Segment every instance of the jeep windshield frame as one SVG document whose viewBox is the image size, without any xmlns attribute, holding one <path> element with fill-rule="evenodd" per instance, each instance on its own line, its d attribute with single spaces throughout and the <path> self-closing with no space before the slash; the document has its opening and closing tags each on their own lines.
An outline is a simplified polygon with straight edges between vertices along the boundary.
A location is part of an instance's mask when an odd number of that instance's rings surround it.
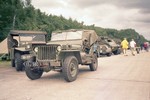
<svg viewBox="0 0 150 100">
<path fill-rule="evenodd" d="M 19 38 L 18 36 L 19 40 L 19 45 L 22 46 L 26 45 L 30 43 L 45 43 L 46 42 L 45 35 L 43 34 L 19 34 Z"/>
<path fill-rule="evenodd" d="M 19 45 L 31 43 L 45 43 L 47 40 L 46 41 L 47 33 L 43 31 L 32 31 L 18 30 L 11 30 L 8 36 L 8 37 L 12 37 L 10 38 L 17 40 L 19 44 Z"/>
<path fill-rule="evenodd" d="M 25 34 L 20 34 L 19 37 L 19 41 L 22 42 L 45 42 L 46 40 L 45 39 L 45 35 L 41 34 L 31 34 L 33 35 Z"/>
<path fill-rule="evenodd" d="M 60 41 L 73 40 L 81 40 L 82 38 L 83 32 L 81 31 L 71 32 L 70 30 L 69 32 L 65 31 L 67 32 L 56 33 L 52 33 L 51 40 L 52 41 Z"/>
</svg>

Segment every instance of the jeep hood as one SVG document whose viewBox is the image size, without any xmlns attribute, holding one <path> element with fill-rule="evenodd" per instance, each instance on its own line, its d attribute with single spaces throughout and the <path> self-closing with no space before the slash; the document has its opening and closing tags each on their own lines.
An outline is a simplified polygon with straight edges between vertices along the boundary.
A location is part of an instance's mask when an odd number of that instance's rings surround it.
<svg viewBox="0 0 150 100">
<path fill-rule="evenodd" d="M 82 45 L 82 40 L 71 40 L 67 41 L 51 41 L 46 44 L 48 45 L 53 44 L 66 45 Z"/>
<path fill-rule="evenodd" d="M 15 50 L 24 51 L 29 51 L 24 48 L 26 47 L 18 47 L 14 49 L 17 49 Z"/>
</svg>

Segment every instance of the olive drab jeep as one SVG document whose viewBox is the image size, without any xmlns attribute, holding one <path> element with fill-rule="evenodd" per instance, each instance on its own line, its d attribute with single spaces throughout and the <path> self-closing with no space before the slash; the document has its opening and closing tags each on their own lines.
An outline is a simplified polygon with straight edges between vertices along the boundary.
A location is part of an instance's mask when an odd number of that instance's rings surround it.
<svg viewBox="0 0 150 100">
<path fill-rule="evenodd" d="M 97 42 L 96 41 L 98 37 L 95 31 L 91 30 L 78 30 L 73 29 L 69 30 L 56 32 L 53 32 L 51 36 L 51 41 L 49 42 L 45 45 L 37 46 L 33 51 L 32 57 L 27 61 L 25 63 L 25 72 L 29 79 L 34 80 L 39 78 L 42 76 L 43 72 L 48 72 L 52 70 L 62 72 L 65 80 L 69 82 L 76 80 L 79 70 L 79 64 L 84 65 L 89 65 L 90 70 L 92 71 L 96 71 L 98 66 L 98 62 L 96 54 L 95 54 Z"/>
<path fill-rule="evenodd" d="M 30 43 L 35 44 L 46 44 L 46 34 L 47 34 L 46 32 L 38 31 L 29 31 L 15 30 L 11 30 L 9 34 L 8 33 L 7 41 L 8 49 L 8 53 L 10 56 L 11 62 L 11 66 L 16 68 L 17 71 L 19 71 L 23 70 L 24 66 L 23 64 L 25 60 L 25 59 L 29 59 L 27 58 L 21 58 L 22 55 L 30 54 L 30 45 L 29 45 Z"/>
</svg>

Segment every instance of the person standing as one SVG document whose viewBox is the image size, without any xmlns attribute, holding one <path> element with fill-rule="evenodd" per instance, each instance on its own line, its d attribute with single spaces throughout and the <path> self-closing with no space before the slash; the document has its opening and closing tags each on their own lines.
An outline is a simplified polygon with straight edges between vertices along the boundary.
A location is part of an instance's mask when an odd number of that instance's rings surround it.
<svg viewBox="0 0 150 100">
<path fill-rule="evenodd" d="M 123 51 L 124 56 L 128 56 L 127 55 L 128 44 L 129 44 L 126 38 L 124 38 L 124 39 L 121 43 L 121 44 Z"/>
<path fill-rule="evenodd" d="M 149 49 L 149 42 L 144 42 L 144 47 L 145 51 L 147 51 L 148 53 Z"/>
<path fill-rule="evenodd" d="M 130 49 L 133 56 L 135 56 L 136 43 L 133 38 L 130 42 Z"/>
</svg>

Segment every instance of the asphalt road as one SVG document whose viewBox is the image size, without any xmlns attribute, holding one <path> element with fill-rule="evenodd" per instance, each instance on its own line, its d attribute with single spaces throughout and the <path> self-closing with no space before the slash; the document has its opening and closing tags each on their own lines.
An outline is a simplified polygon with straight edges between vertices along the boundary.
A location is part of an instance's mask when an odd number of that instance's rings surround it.
<svg viewBox="0 0 150 100">
<path fill-rule="evenodd" d="M 77 80 L 73 82 L 69 83 L 64 80 L 61 73 L 54 72 L 44 73 L 44 74 L 40 79 L 32 81 L 26 77 L 25 72 L 16 72 L 14 68 L 9 67 L 9 65 L 0 65 L 0 100 L 150 100 L 150 52 L 146 52 L 133 56 L 130 54 L 127 56 L 120 55 L 108 57 L 105 57 L 99 58 L 99 66 L 97 71 L 93 72 L 89 71 L 89 67 L 87 66 L 80 66 L 80 71 Z"/>
</svg>

